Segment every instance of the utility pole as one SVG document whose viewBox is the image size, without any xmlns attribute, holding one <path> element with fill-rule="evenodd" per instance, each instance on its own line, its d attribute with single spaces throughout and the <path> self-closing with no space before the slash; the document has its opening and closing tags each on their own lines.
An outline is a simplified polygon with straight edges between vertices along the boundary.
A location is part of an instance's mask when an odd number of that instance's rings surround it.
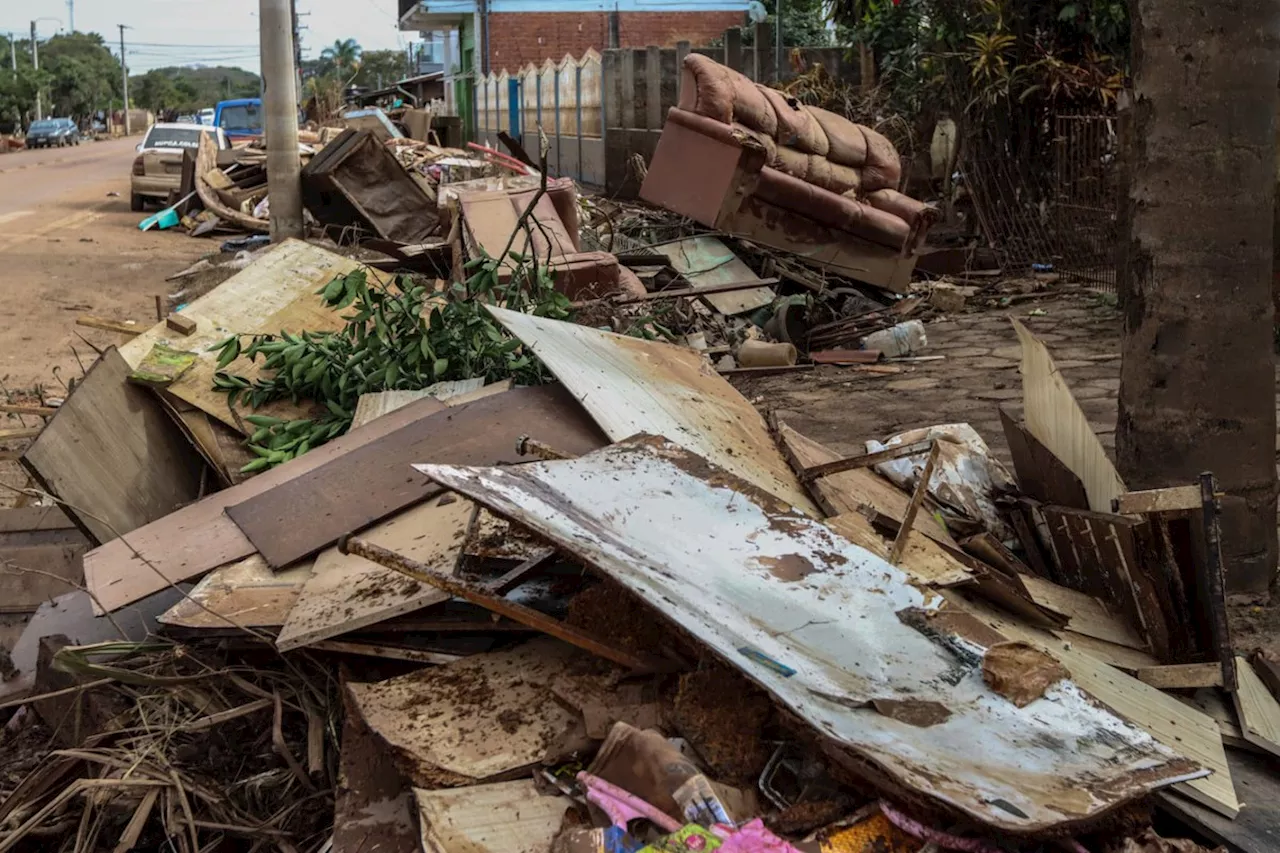
<svg viewBox="0 0 1280 853">
<path fill-rule="evenodd" d="M 10 31 L 9 36 L 9 40 L 11 51 L 11 67 L 15 81 L 17 76 L 16 51 L 16 39 L 14 34 Z"/>
<path fill-rule="evenodd" d="M 784 0 L 776 0 L 775 43 L 775 83 L 781 84 L 782 80 L 783 55 L 784 47 L 783 20 L 783 8 Z"/>
<path fill-rule="evenodd" d="M 294 67 L 295 97 L 300 101 L 302 94 L 301 63 L 302 63 L 300 38 L 299 15 L 297 11 L 297 0 L 290 0 L 290 9 L 293 53 Z"/>
<path fill-rule="evenodd" d="M 263 77 L 267 156 L 268 194 L 270 201 L 270 232 L 273 241 L 304 237 L 300 183 L 300 168 L 298 148 L 298 114 L 295 87 L 294 47 L 292 42 L 293 22 L 289 0 L 259 0 L 260 48 Z"/>
<path fill-rule="evenodd" d="M 68 19 L 70 33 L 75 33 L 74 10 L 74 0 L 67 0 L 69 18 Z"/>
<path fill-rule="evenodd" d="M 30 24 L 31 50 L 33 66 L 33 71 L 38 71 L 39 67 L 38 62 L 37 22 L 33 21 Z M 42 112 L 41 95 L 40 88 L 37 81 L 35 96 L 35 120 L 39 120 L 43 119 Z"/>
<path fill-rule="evenodd" d="M 125 132 L 126 137 L 131 134 L 129 107 L 128 80 L 128 72 L 125 48 L 124 30 L 128 27 L 122 24 L 118 25 L 120 36 L 120 53 L 122 69 L 123 87 L 122 85 Z"/>
</svg>

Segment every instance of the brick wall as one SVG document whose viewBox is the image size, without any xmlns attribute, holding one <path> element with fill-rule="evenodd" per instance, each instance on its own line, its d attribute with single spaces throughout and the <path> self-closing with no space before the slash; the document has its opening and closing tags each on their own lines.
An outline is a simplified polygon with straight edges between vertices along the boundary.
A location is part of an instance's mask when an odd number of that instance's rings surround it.
<svg viewBox="0 0 1280 853">
<path fill-rule="evenodd" d="M 537 12 L 533 13 L 495 13 L 490 15 L 490 61 L 493 72 L 514 71 L 530 63 L 540 65 L 547 59 L 558 61 L 566 55 L 578 57 L 587 49 L 601 51 L 607 46 L 609 30 L 608 12 L 583 13 Z M 689 41 L 693 45 L 704 45 L 721 36 L 725 29 L 743 24 L 743 13 L 736 11 L 711 12 L 624 12 L 619 14 L 619 39 L 621 47 L 641 48 L 653 45 L 672 47 L 679 41 Z"/>
</svg>

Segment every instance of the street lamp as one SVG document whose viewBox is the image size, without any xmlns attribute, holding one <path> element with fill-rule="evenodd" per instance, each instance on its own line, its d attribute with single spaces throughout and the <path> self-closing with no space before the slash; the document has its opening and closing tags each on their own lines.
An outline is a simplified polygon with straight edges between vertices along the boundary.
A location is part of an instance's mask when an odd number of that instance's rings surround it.
<svg viewBox="0 0 1280 853">
<path fill-rule="evenodd" d="M 41 17 L 30 21 L 31 50 L 32 54 L 33 71 L 39 72 L 38 59 L 38 45 L 37 24 L 41 21 L 55 21 L 59 26 L 59 30 L 65 29 L 61 19 L 53 17 Z M 35 97 L 35 117 L 37 121 L 43 119 L 40 88 L 37 79 Z"/>
</svg>

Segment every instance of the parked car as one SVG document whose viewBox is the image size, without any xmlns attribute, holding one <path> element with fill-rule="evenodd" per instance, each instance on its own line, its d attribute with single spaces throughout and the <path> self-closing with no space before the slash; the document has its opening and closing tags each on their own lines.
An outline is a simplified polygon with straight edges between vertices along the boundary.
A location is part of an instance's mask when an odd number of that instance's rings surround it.
<svg viewBox="0 0 1280 853">
<path fill-rule="evenodd" d="M 75 145 L 80 144 L 80 134 L 75 122 L 69 118 L 52 118 L 34 121 L 29 127 L 26 136 L 26 146 L 30 148 Z"/>
<path fill-rule="evenodd" d="M 196 115 L 188 114 L 184 114 L 176 116 L 173 123 L 182 124 L 198 124 L 200 123 Z"/>
<path fill-rule="evenodd" d="M 230 143 L 221 129 L 208 127 L 195 123 L 160 123 L 152 126 L 137 148 L 138 154 L 133 163 L 131 181 L 131 210 L 142 211 L 147 200 L 166 201 L 170 192 L 179 188 L 181 182 L 183 151 L 197 149 L 202 135 L 210 135 L 219 149 L 229 149 Z"/>
<path fill-rule="evenodd" d="M 224 131 L 231 142 L 259 138 L 264 135 L 264 112 L 261 98 L 242 98 L 223 101 L 218 103 L 215 112 L 214 125 Z"/>
<path fill-rule="evenodd" d="M 214 121 L 216 112 L 214 108 L 204 108 L 199 111 L 199 123 L 208 126 L 214 126 Z"/>
</svg>

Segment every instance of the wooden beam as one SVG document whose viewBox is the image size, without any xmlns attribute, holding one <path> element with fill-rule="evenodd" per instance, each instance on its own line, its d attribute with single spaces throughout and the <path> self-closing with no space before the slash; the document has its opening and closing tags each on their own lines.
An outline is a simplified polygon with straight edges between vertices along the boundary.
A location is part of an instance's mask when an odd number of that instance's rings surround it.
<svg viewBox="0 0 1280 853">
<path fill-rule="evenodd" d="M 44 427 L 32 427 L 30 428 L 22 428 L 0 429 L 0 441 L 26 439 L 31 439 L 37 437 L 42 431 Z"/>
<path fill-rule="evenodd" d="M 1147 513 L 1197 510 L 1202 508 L 1201 486 L 1195 485 L 1123 493 L 1113 500 L 1113 511 L 1120 514 L 1143 514 Z"/>
<path fill-rule="evenodd" d="M 89 315 L 84 315 L 76 319 L 76 325 L 108 331 L 131 336 L 136 336 L 149 329 L 150 325 L 142 325 L 135 322 L 120 321 Z"/>
<path fill-rule="evenodd" d="M 51 417 L 57 412 L 57 408 L 51 407 L 31 405 L 11 404 L 0 404 L 0 413 L 37 416 L 42 417 Z"/>
<path fill-rule="evenodd" d="M 888 560 L 890 564 L 896 566 L 904 551 L 915 521 L 916 516 L 927 492 L 929 483 L 939 452 L 938 443 L 934 440 L 918 482 L 910 500 L 900 528 L 894 540 Z"/>
<path fill-rule="evenodd" d="M 930 452 L 933 446 L 933 440 L 924 440 L 916 443 L 888 447 L 884 450 L 857 456 L 849 457 L 805 468 L 799 474 L 801 482 L 808 483 L 820 477 L 856 469 L 872 467 L 881 463 Z"/>
<path fill-rule="evenodd" d="M 652 658 L 643 658 L 613 647 L 593 636 L 533 609 L 493 594 L 489 587 L 439 573 L 427 566 L 361 539 L 343 537 L 337 545 L 343 554 L 353 554 L 394 570 L 496 613 L 550 635 L 611 661 L 639 672 L 653 672 L 671 668 L 668 662 Z"/>
<path fill-rule="evenodd" d="M 1216 663 L 1192 663 L 1139 668 L 1134 675 L 1141 681 L 1159 689 L 1191 689 L 1205 687 L 1220 687 L 1223 683 L 1222 665 Z"/>
<path fill-rule="evenodd" d="M 776 284 L 780 281 L 776 276 L 745 281 L 732 282 L 698 287 L 690 287 L 657 291 L 639 296 L 626 297 L 613 300 L 615 304 L 622 305 L 641 303 L 670 298 L 695 297 L 704 295 L 752 289 Z"/>
</svg>

